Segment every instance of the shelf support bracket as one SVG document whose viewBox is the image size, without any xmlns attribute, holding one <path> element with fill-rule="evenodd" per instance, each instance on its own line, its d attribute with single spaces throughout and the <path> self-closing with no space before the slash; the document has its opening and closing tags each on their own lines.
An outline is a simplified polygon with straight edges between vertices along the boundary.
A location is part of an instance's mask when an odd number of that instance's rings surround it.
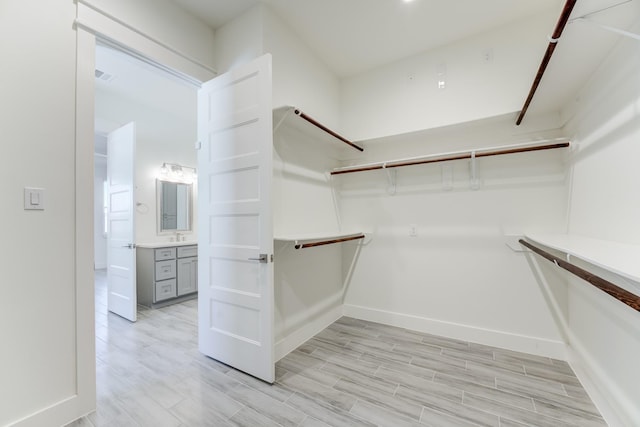
<svg viewBox="0 0 640 427">
<path fill-rule="evenodd" d="M 386 173 L 389 185 L 387 189 L 387 192 L 391 195 L 395 195 L 397 190 L 397 170 L 395 169 L 388 169 L 386 163 L 382 166 Z"/>
<path fill-rule="evenodd" d="M 288 117 L 295 109 L 295 107 L 292 107 L 286 111 L 282 116 L 280 120 L 273 127 L 272 133 L 275 135 L 280 127 Z"/>
<path fill-rule="evenodd" d="M 470 169 L 470 188 L 473 190 L 478 190 L 479 188 L 479 181 L 477 177 L 477 165 L 476 152 L 472 150 L 471 154 Z"/>
<path fill-rule="evenodd" d="M 578 17 L 580 18 L 576 18 L 571 22 L 585 22 L 602 29 L 611 32 L 631 38 L 640 41 L 640 35 L 624 30 L 606 25 L 599 23 L 583 17 Z"/>
</svg>

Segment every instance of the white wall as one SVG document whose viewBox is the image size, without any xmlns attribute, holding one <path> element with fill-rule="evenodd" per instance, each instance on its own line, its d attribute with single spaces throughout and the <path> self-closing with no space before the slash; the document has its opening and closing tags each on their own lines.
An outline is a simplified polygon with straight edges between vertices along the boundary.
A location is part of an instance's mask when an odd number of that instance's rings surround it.
<svg viewBox="0 0 640 427">
<path fill-rule="evenodd" d="M 332 71 L 318 58 L 292 29 L 286 24 L 268 7 L 263 6 L 264 31 L 264 51 L 273 54 L 273 103 L 274 107 L 286 105 L 296 106 L 311 116 L 333 129 L 340 131 L 340 84 L 338 79 Z"/>
<path fill-rule="evenodd" d="M 0 145 L 0 157 L 5 160 L 0 189 L 3 199 L 2 219 L 5 224 L 1 261 L 3 276 L 3 297 L 0 302 L 0 335 L 2 339 L 0 374 L 0 425 L 8 424 L 75 394 L 75 334 L 74 225 L 75 35 L 71 28 L 76 14 L 73 2 L 55 1 L 40 4 L 36 10 L 31 4 L 16 0 L 2 2 L 0 6 L 0 47 L 5 65 L 0 80 L 0 126 L 3 141 Z M 23 190 L 25 186 L 45 188 L 45 211 L 23 211 Z M 42 78 L 42 64 L 47 64 L 47 78 Z M 25 28 L 38 29 L 25 32 Z"/>
<path fill-rule="evenodd" d="M 640 228 L 637 223 L 640 216 L 640 198 L 638 194 L 640 171 L 636 163 L 640 155 L 640 79 L 640 46 L 636 40 L 624 39 L 605 61 L 579 96 L 580 105 L 564 112 L 570 120 L 566 130 L 580 147 L 570 160 L 573 178 L 568 232 L 575 234 L 611 241 L 640 245 Z M 570 345 L 575 351 L 573 363 L 588 382 L 590 391 L 608 403 L 619 420 L 615 425 L 635 426 L 640 418 L 640 370 L 637 363 L 640 358 L 640 314 L 572 275 L 561 280 L 548 275 L 542 276 L 556 292 L 565 292 L 568 300 L 559 313 L 567 325 Z M 615 283 L 626 284 L 621 278 L 587 264 L 586 268 Z M 637 25 L 634 32 L 640 31 Z"/>
<path fill-rule="evenodd" d="M 266 5 L 260 4 L 216 31 L 216 48 L 218 68 L 221 73 L 227 71 L 234 66 L 247 62 L 265 53 L 271 53 L 273 60 L 272 66 L 273 78 L 273 104 L 275 108 L 287 105 L 299 107 L 312 117 L 335 129 L 340 130 L 340 82 L 333 72 L 306 46 L 299 36 Z"/>
<path fill-rule="evenodd" d="M 496 116 L 519 111 L 528 92 L 546 45 L 542 42 L 551 31 L 556 18 L 552 15 L 542 15 L 536 18 L 529 19 L 436 49 L 342 80 L 342 98 L 343 128 L 346 135 L 355 140 L 367 139 L 438 127 Z M 438 89 L 436 73 L 438 65 L 446 63 L 446 89 Z M 483 50 L 492 48 L 493 58 L 489 63 L 483 59 Z"/>
<path fill-rule="evenodd" d="M 180 111 L 180 115 L 170 112 L 177 106 L 149 106 L 137 100 L 110 93 L 98 88 L 96 92 L 96 114 L 103 122 L 112 123 L 112 130 L 131 121 L 136 122 L 136 200 L 139 204 L 136 208 L 136 244 L 169 241 L 169 236 L 159 236 L 157 232 L 156 183 L 162 163 L 167 162 L 180 164 L 185 166 L 196 167 L 196 157 L 195 142 L 197 138 L 196 131 L 196 101 L 197 91 L 193 89 L 193 102 L 177 107 Z M 192 233 L 186 233 L 188 239 L 195 239 L 197 228 L 197 216 L 194 209 L 194 225 Z"/>
<path fill-rule="evenodd" d="M 221 74 L 226 72 L 235 67 L 258 57 L 264 53 L 263 30 L 263 9 L 260 5 L 252 8 L 237 18 L 217 29 L 215 33 L 215 55 L 218 73 Z"/>
<path fill-rule="evenodd" d="M 344 228 L 360 228 L 372 233 L 372 240 L 363 247 L 347 292 L 345 314 L 480 343 L 561 358 L 565 357 L 564 346 L 537 283 L 532 276 L 525 257 L 506 247 L 507 235 L 518 235 L 538 229 L 563 231 L 565 225 L 567 188 L 563 150 L 558 150 L 478 159 L 480 188 L 476 191 L 470 189 L 470 168 L 468 160 L 401 168 L 397 169 L 397 194 L 387 194 L 388 181 L 384 170 L 339 176 Z M 525 135 L 515 135 L 511 116 L 467 124 L 365 144 L 365 160 L 381 160 L 520 142 Z M 442 164 L 453 169 L 453 190 L 447 191 L 442 187 Z M 417 228 L 417 237 L 409 237 L 410 225 Z M 544 136 L 529 129 L 517 129 L 521 132 Z"/>
<path fill-rule="evenodd" d="M 34 4 L 18 0 L 5 0 L 0 3 L 0 46 L 5 64 L 0 81 L 0 126 L 3 142 L 0 146 L 0 156 L 7 160 L 3 170 L 8 178 L 1 181 L 0 190 L 4 198 L 2 219 L 11 225 L 4 230 L 5 244 L 2 249 L 3 297 L 0 303 L 0 335 L 3 341 L 0 356 L 0 425 L 62 425 L 92 410 L 95 404 L 95 393 L 87 387 L 95 383 L 93 347 L 84 343 L 93 343 L 93 293 L 84 291 L 94 285 L 84 272 L 92 270 L 92 257 L 84 255 L 93 251 L 93 236 L 76 233 L 78 225 L 93 224 L 92 166 L 93 150 L 91 135 L 76 141 L 76 118 L 93 109 L 93 102 L 76 109 L 76 62 L 88 66 L 81 71 L 92 76 L 92 56 L 78 58 L 77 32 L 74 26 L 77 6 L 74 2 L 55 0 Z M 171 22 L 177 32 L 198 39 L 205 37 L 189 25 L 179 24 L 167 10 L 155 7 L 156 2 L 148 2 L 145 20 L 157 13 L 166 17 L 160 22 Z M 25 186 L 45 188 L 45 211 L 27 211 L 23 210 L 23 190 Z M 204 59 L 208 54 L 208 48 L 196 43 L 189 48 Z M 156 35 L 162 36 L 170 26 L 157 22 Z M 120 19 L 128 20 L 127 11 L 115 11 Z M 83 144 L 91 144 L 91 149 L 77 149 Z M 76 255 L 85 265 L 76 265 Z M 79 219 L 77 212 L 87 216 Z"/>
</svg>

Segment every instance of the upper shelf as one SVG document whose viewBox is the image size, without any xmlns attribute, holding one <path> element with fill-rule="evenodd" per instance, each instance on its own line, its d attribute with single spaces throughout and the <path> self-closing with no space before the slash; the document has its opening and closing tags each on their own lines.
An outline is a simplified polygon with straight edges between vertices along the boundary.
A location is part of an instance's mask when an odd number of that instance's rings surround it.
<svg viewBox="0 0 640 427">
<path fill-rule="evenodd" d="M 627 244 L 596 239 L 581 236 L 565 234 L 540 235 L 534 234 L 525 236 L 533 241 L 576 257 L 597 266 L 631 280 L 640 284 L 640 245 Z"/>
<path fill-rule="evenodd" d="M 363 148 L 317 121 L 297 108 L 292 106 L 283 106 L 273 110 L 273 132 L 275 136 L 279 128 L 284 125 L 290 126 L 306 135 L 311 136 L 306 142 L 310 142 L 314 144 L 322 144 L 328 150 L 331 157 L 340 160 L 351 158 L 364 150 Z"/>
</svg>

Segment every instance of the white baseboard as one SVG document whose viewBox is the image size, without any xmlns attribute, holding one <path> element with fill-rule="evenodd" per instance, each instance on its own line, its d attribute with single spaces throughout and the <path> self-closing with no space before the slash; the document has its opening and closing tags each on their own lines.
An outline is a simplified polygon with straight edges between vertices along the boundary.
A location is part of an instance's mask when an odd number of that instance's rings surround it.
<svg viewBox="0 0 640 427">
<path fill-rule="evenodd" d="M 276 343 L 274 352 L 276 362 L 282 358 L 336 321 L 343 315 L 342 309 L 342 305 L 339 305 L 318 316 Z"/>
<path fill-rule="evenodd" d="M 345 304 L 343 310 L 344 315 L 352 317 L 431 334 L 502 348 L 510 350 L 563 360 L 567 360 L 567 350 L 564 342 L 481 328 L 401 313 L 386 311 L 365 307 Z"/>
<path fill-rule="evenodd" d="M 10 427 L 32 427 L 60 425 L 65 425 L 83 416 L 95 411 L 95 401 L 84 399 L 77 395 L 74 395 L 39 411 L 9 424 Z"/>
</svg>

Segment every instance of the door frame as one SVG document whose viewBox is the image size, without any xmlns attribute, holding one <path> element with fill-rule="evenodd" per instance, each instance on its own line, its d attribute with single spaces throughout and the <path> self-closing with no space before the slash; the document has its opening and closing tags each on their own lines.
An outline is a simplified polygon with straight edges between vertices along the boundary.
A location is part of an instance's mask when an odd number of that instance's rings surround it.
<svg viewBox="0 0 640 427">
<path fill-rule="evenodd" d="M 43 424 L 57 418 L 65 422 L 89 413 L 96 409 L 96 401 L 95 302 L 94 267 L 94 187 L 94 152 L 95 54 L 98 41 L 129 54 L 196 86 L 216 76 L 216 71 L 163 44 L 155 39 L 81 0 L 77 4 L 78 12 L 75 24 L 76 36 L 76 93 L 75 150 L 75 286 L 76 311 L 75 315 L 76 337 L 76 392 L 73 397 L 40 412 L 28 420 Z"/>
</svg>

